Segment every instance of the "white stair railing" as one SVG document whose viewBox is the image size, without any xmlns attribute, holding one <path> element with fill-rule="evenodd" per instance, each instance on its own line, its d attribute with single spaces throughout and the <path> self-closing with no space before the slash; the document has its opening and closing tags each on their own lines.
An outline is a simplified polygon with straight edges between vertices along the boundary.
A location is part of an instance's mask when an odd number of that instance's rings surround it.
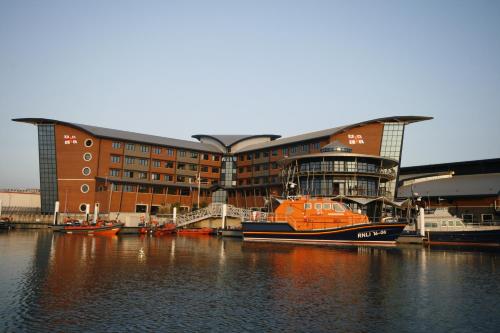
<svg viewBox="0 0 500 333">
<path fill-rule="evenodd" d="M 194 223 L 201 221 L 205 219 L 217 217 L 222 217 L 222 210 L 223 204 L 218 203 L 214 203 L 205 208 L 177 216 L 176 223 L 177 227 L 183 227 L 188 225 Z M 241 219 L 242 221 L 247 220 L 257 220 L 262 221 L 267 219 L 269 213 L 261 212 L 257 212 L 250 210 L 236 207 L 231 205 L 227 205 L 227 211 L 226 216 Z"/>
</svg>

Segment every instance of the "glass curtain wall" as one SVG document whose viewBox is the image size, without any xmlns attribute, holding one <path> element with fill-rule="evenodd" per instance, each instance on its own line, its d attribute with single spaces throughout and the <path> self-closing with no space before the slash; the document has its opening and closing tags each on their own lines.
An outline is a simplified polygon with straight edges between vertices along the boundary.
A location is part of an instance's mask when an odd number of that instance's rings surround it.
<svg viewBox="0 0 500 333">
<path fill-rule="evenodd" d="M 45 214 L 53 213 L 55 203 L 58 197 L 57 176 L 55 144 L 55 128 L 53 124 L 38 124 L 39 159 L 41 203 L 41 212 Z"/>
<path fill-rule="evenodd" d="M 383 133 L 381 148 L 381 157 L 388 157 L 394 159 L 398 161 L 398 165 L 392 169 L 397 178 L 384 184 L 386 193 L 385 196 L 393 200 L 395 196 L 395 190 L 401 157 L 402 143 L 404 132 L 404 123 L 385 123 Z"/>
</svg>

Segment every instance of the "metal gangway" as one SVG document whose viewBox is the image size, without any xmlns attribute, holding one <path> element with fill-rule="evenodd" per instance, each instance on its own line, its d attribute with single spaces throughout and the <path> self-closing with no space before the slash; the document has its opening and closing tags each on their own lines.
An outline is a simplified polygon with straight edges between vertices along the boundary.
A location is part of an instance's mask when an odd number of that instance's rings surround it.
<svg viewBox="0 0 500 333">
<path fill-rule="evenodd" d="M 229 217 L 238 218 L 242 221 L 247 220 L 253 220 L 257 219 L 262 220 L 266 220 L 268 216 L 268 213 L 235 207 L 233 205 L 217 203 L 213 203 L 205 208 L 198 209 L 198 210 L 176 216 L 175 221 L 177 227 L 182 227 L 210 218 L 218 218 Z"/>
</svg>

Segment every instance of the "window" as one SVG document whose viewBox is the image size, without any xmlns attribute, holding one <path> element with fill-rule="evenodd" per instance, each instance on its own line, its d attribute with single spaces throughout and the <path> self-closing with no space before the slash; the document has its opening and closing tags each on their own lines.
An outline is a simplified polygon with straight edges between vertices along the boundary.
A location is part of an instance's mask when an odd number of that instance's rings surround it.
<svg viewBox="0 0 500 333">
<path fill-rule="evenodd" d="M 242 167 L 241 167 L 238 169 L 240 173 L 243 173 L 244 172 L 244 168 Z"/>
<path fill-rule="evenodd" d="M 336 213 L 337 212 L 343 212 L 345 211 L 345 207 L 344 206 L 339 204 L 340 203 L 333 203 L 332 205 L 332 209 L 334 209 Z"/>
<path fill-rule="evenodd" d="M 160 175 L 157 173 L 152 173 L 151 176 L 151 180 L 160 180 Z"/>
<path fill-rule="evenodd" d="M 292 155 L 294 153 L 296 153 L 297 149 L 297 148 L 298 147 L 294 146 L 292 148 L 291 146 L 291 151 Z"/>
<path fill-rule="evenodd" d="M 252 154 L 247 154 L 247 160 L 252 160 Z"/>
<path fill-rule="evenodd" d="M 179 194 L 182 196 L 189 196 L 190 194 L 190 193 L 189 189 L 185 188 L 181 188 L 179 191 Z"/>
<path fill-rule="evenodd" d="M 139 164 L 143 166 L 148 166 L 149 162 L 148 164 L 148 159 L 139 159 Z"/>
<path fill-rule="evenodd" d="M 170 161 L 169 161 L 165 163 L 165 168 L 172 168 L 174 167 L 174 163 Z"/>
<path fill-rule="evenodd" d="M 136 208 L 135 212 L 138 213 L 146 213 L 147 211 L 147 207 L 149 206 L 141 204 L 137 204 L 136 207 Z"/>
<path fill-rule="evenodd" d="M 86 139 L 84 142 L 85 147 L 91 147 L 93 144 L 93 140 L 91 139 Z"/>
<path fill-rule="evenodd" d="M 209 160 L 209 155 L 207 154 L 203 154 L 203 158 L 202 156 L 203 160 Z"/>
<path fill-rule="evenodd" d="M 208 166 L 201 166 L 201 172 L 208 172 Z"/>
<path fill-rule="evenodd" d="M 149 151 L 149 147 L 144 145 L 141 145 L 140 148 L 141 152 L 146 153 L 150 152 Z"/>
<path fill-rule="evenodd" d="M 316 210 L 320 210 L 322 206 L 321 203 L 315 203 L 315 208 Z"/>
<path fill-rule="evenodd" d="M 278 164 L 275 162 L 273 162 L 271 166 L 273 170 L 274 169 L 277 169 L 278 168 Z"/>
<path fill-rule="evenodd" d="M 318 142 L 314 143 L 312 145 L 312 150 L 319 150 L 320 148 L 320 143 Z"/>
<path fill-rule="evenodd" d="M 173 181 L 173 176 L 171 175 L 165 174 L 164 176 L 164 180 L 167 181 Z"/>
<path fill-rule="evenodd" d="M 196 152 L 191 152 L 191 158 L 198 158 L 198 153 Z"/>
<path fill-rule="evenodd" d="M 185 176 L 182 176 L 178 175 L 177 178 L 177 182 L 185 182 L 186 180 Z"/>
<path fill-rule="evenodd" d="M 244 155 L 239 155 L 239 159 L 240 161 L 244 161 Z"/>
<path fill-rule="evenodd" d="M 131 185 L 123 185 L 123 192 L 135 192 L 135 186 Z"/>
<path fill-rule="evenodd" d="M 110 169 L 109 175 L 112 177 L 119 177 L 120 175 L 120 170 L 118 169 Z"/>
<path fill-rule="evenodd" d="M 82 186 L 81 184 L 81 192 L 84 193 L 88 193 L 90 188 L 89 187 L 87 184 L 83 184 Z"/>
<path fill-rule="evenodd" d="M 177 165 L 177 169 L 180 170 L 185 170 L 186 165 L 183 163 L 178 163 Z"/>
<path fill-rule="evenodd" d="M 152 192 L 155 194 L 163 194 L 163 188 L 158 186 L 154 186 Z"/>
<path fill-rule="evenodd" d="M 307 210 L 312 208 L 312 204 L 310 203 L 305 203 L 304 205 L 304 209 L 306 209 Z"/>
<path fill-rule="evenodd" d="M 152 166 L 155 167 L 160 167 L 161 165 L 161 161 L 157 160 L 153 160 L 152 162 Z"/>
<path fill-rule="evenodd" d="M 189 170 L 193 171 L 197 171 L 198 168 L 196 164 L 189 164 Z"/>
<path fill-rule="evenodd" d="M 263 170 L 268 170 L 269 168 L 269 164 L 263 164 Z"/>
<path fill-rule="evenodd" d="M 86 152 L 85 154 L 84 152 L 83 159 L 86 161 L 90 161 L 92 158 L 92 154 L 88 152 Z"/>
<path fill-rule="evenodd" d="M 83 203 L 81 205 L 80 203 L 79 209 L 80 211 L 85 213 L 87 208 L 87 204 Z"/>
<path fill-rule="evenodd" d="M 124 170 L 123 173 L 123 177 L 128 178 L 133 178 L 134 176 L 134 172 L 129 170 Z"/>
<path fill-rule="evenodd" d="M 309 150 L 309 146 L 307 144 L 303 144 L 305 145 L 302 145 L 302 150 L 303 152 L 307 152 Z"/>
<path fill-rule="evenodd" d="M 138 178 L 141 179 L 147 179 L 147 173 L 145 172 L 138 172 Z"/>
<path fill-rule="evenodd" d="M 135 158 L 133 157 L 125 156 L 125 163 L 128 164 L 134 164 L 135 162 Z"/>
<path fill-rule="evenodd" d="M 219 161 L 220 157 L 217 155 L 212 155 L 212 160 L 215 161 Z"/>
<path fill-rule="evenodd" d="M 130 143 L 126 143 L 125 148 L 127 150 L 135 150 L 135 145 Z"/>
<path fill-rule="evenodd" d="M 260 165 L 255 165 L 254 167 L 254 171 L 260 171 Z"/>
<path fill-rule="evenodd" d="M 112 148 L 115 149 L 120 149 L 121 147 L 121 143 L 119 142 L 112 142 Z"/>
<path fill-rule="evenodd" d="M 91 169 L 88 167 L 84 167 L 82 170 L 82 174 L 85 176 L 89 176 L 91 173 Z"/>
<path fill-rule="evenodd" d="M 256 152 L 254 155 L 256 159 L 260 158 L 260 152 Z"/>
<path fill-rule="evenodd" d="M 267 152 L 263 152 L 263 157 L 269 157 L 269 152 L 265 151 Z"/>
<path fill-rule="evenodd" d="M 481 218 L 483 223 L 492 223 L 493 221 L 493 215 L 491 214 L 481 214 Z"/>
<path fill-rule="evenodd" d="M 288 154 L 288 148 L 282 148 L 282 152 L 283 156 L 287 156 Z"/>
<path fill-rule="evenodd" d="M 278 151 L 279 150 L 275 149 L 273 150 L 272 151 L 272 156 L 277 156 L 278 155 Z"/>
<path fill-rule="evenodd" d="M 167 150 L 167 155 L 169 156 L 173 156 L 173 149 L 169 148 L 165 149 Z"/>
<path fill-rule="evenodd" d="M 160 147 L 154 147 L 153 150 L 154 154 L 161 154 L 162 150 Z"/>
<path fill-rule="evenodd" d="M 145 193 L 149 193 L 149 186 L 145 185 L 139 185 L 138 190 L 138 192 Z"/>
<path fill-rule="evenodd" d="M 181 150 L 180 152 L 179 150 L 179 156 L 181 157 L 185 157 L 186 155 L 186 151 Z"/>
<path fill-rule="evenodd" d="M 331 204 L 329 203 L 323 203 L 322 209 L 325 210 L 330 210 L 331 208 Z"/>
<path fill-rule="evenodd" d="M 212 173 L 219 173 L 219 168 L 216 167 L 212 167 Z"/>
<path fill-rule="evenodd" d="M 120 156 L 112 155 L 111 156 L 111 162 L 114 163 L 120 163 Z"/>
<path fill-rule="evenodd" d="M 464 222 L 465 223 L 473 223 L 473 214 L 462 214 L 462 219 Z"/>
</svg>

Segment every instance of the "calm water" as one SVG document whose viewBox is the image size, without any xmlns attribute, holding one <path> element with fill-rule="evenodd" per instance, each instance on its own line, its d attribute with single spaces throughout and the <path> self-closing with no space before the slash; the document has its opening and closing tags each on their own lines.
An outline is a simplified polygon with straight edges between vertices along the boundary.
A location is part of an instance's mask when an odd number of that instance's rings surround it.
<svg viewBox="0 0 500 333">
<path fill-rule="evenodd" d="M 99 332 L 142 331 L 207 331 L 376 332 L 498 332 L 500 325 L 500 253 L 491 251 L 430 250 L 419 247 L 394 248 L 336 247 L 244 243 L 240 240 L 198 236 L 171 236 L 160 238 L 129 236 L 109 238 L 53 234 L 49 231 L 16 231 L 0 234 L 0 331 Z"/>
</svg>

